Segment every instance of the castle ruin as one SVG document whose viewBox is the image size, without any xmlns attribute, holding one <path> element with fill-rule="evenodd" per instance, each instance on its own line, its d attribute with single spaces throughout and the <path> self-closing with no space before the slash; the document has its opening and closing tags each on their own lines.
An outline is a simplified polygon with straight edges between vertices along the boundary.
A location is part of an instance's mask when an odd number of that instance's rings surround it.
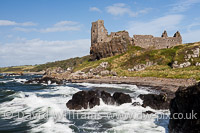
<svg viewBox="0 0 200 133">
<path fill-rule="evenodd" d="M 121 54 L 127 51 L 128 45 L 137 46 L 147 49 L 150 48 L 154 49 L 158 49 L 169 48 L 177 45 L 178 44 L 182 44 L 182 38 L 179 32 L 177 31 L 174 35 L 173 37 L 168 37 L 167 33 L 165 30 L 161 36 L 162 37 L 155 37 L 151 35 L 133 35 L 133 38 L 128 35 L 130 34 L 126 31 L 112 32 L 109 36 L 107 30 L 104 26 L 104 22 L 103 20 L 99 20 L 95 22 L 92 22 L 91 35 L 91 39 L 90 58 L 92 60 L 98 60 L 102 58 L 113 56 L 119 54 Z"/>
</svg>

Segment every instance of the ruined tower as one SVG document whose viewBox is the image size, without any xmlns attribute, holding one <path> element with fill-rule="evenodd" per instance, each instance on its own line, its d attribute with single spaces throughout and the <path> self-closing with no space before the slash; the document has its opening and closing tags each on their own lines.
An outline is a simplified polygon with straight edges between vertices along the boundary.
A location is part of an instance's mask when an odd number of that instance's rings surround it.
<svg viewBox="0 0 200 133">
<path fill-rule="evenodd" d="M 165 29 L 161 36 L 162 37 L 168 37 L 167 32 Z"/>
<path fill-rule="evenodd" d="M 119 54 L 121 54 L 127 51 L 127 48 L 129 44 L 131 44 L 132 37 L 131 39 L 127 31 L 113 32 L 109 35 L 105 27 L 104 26 L 104 22 L 103 20 L 99 20 L 95 22 L 92 22 L 91 35 L 91 39 L 90 56 L 90 60 L 98 60 L 102 58 L 113 56 Z"/>
<path fill-rule="evenodd" d="M 91 35 L 91 44 L 93 44 L 101 42 L 105 42 L 106 39 L 108 35 L 108 33 L 105 27 L 104 26 L 104 20 L 97 20 L 96 22 L 92 22 Z"/>
<path fill-rule="evenodd" d="M 155 37 L 151 35 L 133 35 L 133 38 L 128 35 L 130 34 L 126 31 L 110 32 L 112 33 L 108 35 L 107 29 L 104 26 L 104 21 L 102 20 L 97 20 L 96 22 L 92 22 L 91 33 L 91 39 L 90 56 L 90 60 L 99 60 L 99 59 L 108 57 L 123 53 L 127 51 L 128 50 L 128 46 L 133 46 L 133 45 L 141 47 L 147 49 L 157 49 L 170 48 L 179 44 L 182 44 L 182 38 L 180 32 L 176 32 L 173 37 L 168 37 L 167 31 L 164 31 L 161 36 L 162 37 Z"/>
</svg>

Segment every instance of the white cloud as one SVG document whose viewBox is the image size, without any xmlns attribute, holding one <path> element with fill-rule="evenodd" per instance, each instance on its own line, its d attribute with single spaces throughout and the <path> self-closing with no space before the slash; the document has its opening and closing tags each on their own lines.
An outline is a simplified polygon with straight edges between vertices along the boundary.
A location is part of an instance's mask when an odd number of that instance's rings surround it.
<svg viewBox="0 0 200 133">
<path fill-rule="evenodd" d="M 130 35 L 137 34 L 145 34 L 143 35 L 149 34 L 157 36 L 160 36 L 163 31 L 165 30 L 170 31 L 174 31 L 178 30 L 178 26 L 181 22 L 183 18 L 183 15 L 168 15 L 166 16 L 165 16 L 158 18 L 152 20 L 147 22 L 130 22 L 130 23 L 127 29 L 129 31 Z"/>
<path fill-rule="evenodd" d="M 80 30 L 80 26 L 62 26 L 64 27 L 58 26 L 60 27 L 54 26 L 56 27 L 51 27 L 44 29 L 38 30 L 43 33 L 56 32 L 69 31 L 76 31 Z"/>
<path fill-rule="evenodd" d="M 18 23 L 14 21 L 6 20 L 0 20 L 0 26 L 18 26 L 16 25 L 21 26 L 34 26 L 38 24 L 31 22 Z"/>
<path fill-rule="evenodd" d="M 111 6 L 106 7 L 106 11 L 112 15 L 116 16 L 120 15 L 119 16 L 125 15 L 123 14 L 128 14 L 129 16 L 134 17 L 138 16 L 140 14 L 149 13 L 147 12 L 151 9 L 149 8 L 148 8 L 135 12 L 130 9 L 126 4 L 122 3 L 116 3 L 118 4 L 114 4 Z"/>
<path fill-rule="evenodd" d="M 200 3 L 200 0 L 179 0 L 178 2 L 172 5 L 172 7 L 171 11 L 174 12 L 183 12 L 187 10 L 193 6 L 194 5 L 198 3 Z"/>
<path fill-rule="evenodd" d="M 70 21 L 61 21 L 55 24 L 51 27 L 44 28 L 40 29 L 32 28 L 28 28 L 16 27 L 13 29 L 17 31 L 28 32 L 39 32 L 43 33 L 56 32 L 71 31 L 76 31 L 80 30 L 81 27 L 79 23 L 78 22 Z"/>
<path fill-rule="evenodd" d="M 47 41 L 39 39 L 27 40 L 23 38 L 21 39 L 19 38 L 16 42 L 3 44 L 0 45 L 0 58 L 1 62 L 0 63 L 0 67 L 5 66 L 19 65 L 32 64 L 47 63 L 45 62 L 60 60 L 67 59 L 73 57 L 88 55 L 89 53 L 90 43 L 90 39 L 86 39 L 69 41 Z"/>
<path fill-rule="evenodd" d="M 16 27 L 12 29 L 18 31 L 26 32 L 39 31 L 35 28 L 24 28 L 20 27 Z"/>
<path fill-rule="evenodd" d="M 184 42 L 199 42 L 200 40 L 199 36 L 200 34 L 200 24 L 198 20 L 197 22 L 193 22 L 193 23 L 187 26 L 187 31 L 186 32 L 182 34 L 182 36 L 184 40 Z"/>
<path fill-rule="evenodd" d="M 5 20 L 0 20 L 0 26 L 8 26 L 17 25 L 17 23 L 13 21 Z"/>
<path fill-rule="evenodd" d="M 88 10 L 92 11 L 101 12 L 101 10 L 99 8 L 95 7 L 90 7 L 90 9 Z"/>
<path fill-rule="evenodd" d="M 63 26 L 70 25 L 74 25 L 78 24 L 78 22 L 70 21 L 61 21 L 57 23 L 53 26 Z"/>
<path fill-rule="evenodd" d="M 36 26 L 38 24 L 31 22 L 25 22 L 23 23 L 18 23 L 18 25 L 25 26 Z"/>
</svg>

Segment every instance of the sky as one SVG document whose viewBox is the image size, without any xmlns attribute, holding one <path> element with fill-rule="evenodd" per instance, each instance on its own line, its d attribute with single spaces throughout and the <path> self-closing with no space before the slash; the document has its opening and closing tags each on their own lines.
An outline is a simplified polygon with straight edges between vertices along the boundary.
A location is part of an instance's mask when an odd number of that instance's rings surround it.
<svg viewBox="0 0 200 133">
<path fill-rule="evenodd" d="M 23 65 L 33 65 L 76 57 L 80 57 L 85 55 L 89 55 L 90 45 L 90 37 L 91 23 L 99 19 L 105 20 L 104 21 L 105 26 L 109 33 L 123 30 L 127 30 L 131 37 L 135 34 L 147 34 L 156 36 L 160 36 L 164 30 L 167 30 L 168 36 L 172 36 L 176 31 L 180 31 L 184 43 L 200 41 L 200 0 L 119 0 L 75 0 L 71 1 L 67 0 L 0 0 L 0 67 Z"/>
</svg>

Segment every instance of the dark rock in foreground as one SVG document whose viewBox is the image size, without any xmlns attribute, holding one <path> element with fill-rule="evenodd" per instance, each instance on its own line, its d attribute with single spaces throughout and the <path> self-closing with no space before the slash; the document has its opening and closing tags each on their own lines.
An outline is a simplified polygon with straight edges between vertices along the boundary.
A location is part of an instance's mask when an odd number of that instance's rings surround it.
<svg viewBox="0 0 200 133">
<path fill-rule="evenodd" d="M 170 110 L 171 114 L 170 116 L 171 118 L 169 124 L 169 129 L 170 133 L 199 133 L 200 131 L 200 83 L 197 85 L 191 86 L 187 88 L 185 87 L 180 87 L 175 94 L 176 95 L 174 99 L 171 100 L 170 106 Z M 183 117 L 182 119 L 180 118 Z M 193 117 L 192 115 L 193 113 Z"/>
<path fill-rule="evenodd" d="M 88 91 L 80 91 L 74 94 L 71 100 L 69 100 L 66 104 L 66 106 L 70 109 L 79 110 L 83 108 L 86 109 L 88 108 L 92 108 L 97 105 L 100 105 L 100 97 L 105 104 L 109 104 L 113 105 L 115 104 L 120 105 L 124 103 L 131 103 L 131 97 L 127 94 L 126 94 L 119 92 L 114 93 L 114 94 L 112 97 L 110 93 L 104 91 L 98 92 L 100 91 L 95 91 L 92 90 Z"/>
<path fill-rule="evenodd" d="M 79 110 L 83 108 L 86 109 L 89 107 L 90 108 L 92 108 L 97 105 L 100 105 L 100 101 L 98 92 L 96 91 L 81 91 L 76 93 L 75 93 L 72 98 L 72 100 L 69 100 L 66 105 L 69 109 L 72 109 Z"/>
<path fill-rule="evenodd" d="M 153 94 L 141 94 L 140 96 L 139 94 L 139 99 L 140 97 L 143 101 L 143 102 L 142 106 L 145 107 L 149 106 L 150 107 L 157 110 L 164 109 L 169 109 L 170 101 L 171 99 L 167 97 L 167 94 L 159 94 L 161 95 Z"/>
<path fill-rule="evenodd" d="M 111 104 L 111 105 L 115 104 L 115 100 L 114 99 L 111 95 L 110 93 L 103 91 L 101 93 L 101 97 L 104 103 L 107 104 Z"/>
<path fill-rule="evenodd" d="M 151 111 L 148 110 L 148 111 L 143 112 L 143 114 L 155 114 L 155 112 Z"/>
<path fill-rule="evenodd" d="M 117 104 L 121 105 L 122 104 L 127 103 L 131 103 L 132 101 L 130 95 L 119 92 L 115 92 L 113 95 L 113 97 Z"/>
<path fill-rule="evenodd" d="M 138 102 L 133 102 L 132 105 L 135 106 L 140 106 L 142 105 Z"/>
</svg>

